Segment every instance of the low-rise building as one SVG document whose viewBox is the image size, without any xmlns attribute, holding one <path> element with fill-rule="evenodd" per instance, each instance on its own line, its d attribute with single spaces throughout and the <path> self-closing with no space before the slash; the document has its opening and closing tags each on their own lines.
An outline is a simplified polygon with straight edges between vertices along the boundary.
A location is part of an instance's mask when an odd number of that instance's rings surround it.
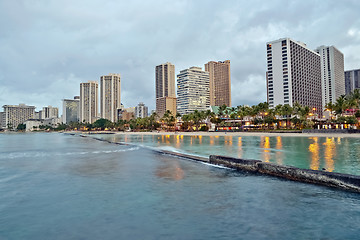
<svg viewBox="0 0 360 240">
<path fill-rule="evenodd" d="M 135 117 L 138 118 L 144 118 L 148 116 L 148 108 L 144 103 L 140 102 L 135 108 Z"/>
<path fill-rule="evenodd" d="M 54 128 L 56 128 L 61 121 L 60 122 L 60 118 L 52 118 L 50 119 L 30 119 L 24 122 L 24 123 L 26 126 L 26 131 L 29 131 L 40 130 L 40 126 L 50 126 Z"/>
</svg>

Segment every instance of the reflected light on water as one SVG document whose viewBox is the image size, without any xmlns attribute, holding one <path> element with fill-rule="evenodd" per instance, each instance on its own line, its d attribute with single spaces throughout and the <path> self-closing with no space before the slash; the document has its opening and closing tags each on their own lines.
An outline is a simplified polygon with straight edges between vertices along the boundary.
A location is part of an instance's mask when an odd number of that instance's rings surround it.
<svg viewBox="0 0 360 240">
<path fill-rule="evenodd" d="M 269 162 L 270 160 L 270 141 L 269 137 L 263 137 L 262 135 L 261 140 L 261 146 L 259 147 L 264 148 L 263 153 L 263 159 L 265 162 Z"/>
<path fill-rule="evenodd" d="M 232 144 L 232 136 L 228 136 L 226 137 L 225 138 L 225 145 L 227 145 L 231 146 Z"/>
<path fill-rule="evenodd" d="M 324 157 L 325 159 L 326 171 L 332 172 L 334 169 L 334 157 L 336 154 L 336 145 L 334 139 L 335 138 L 326 138 L 326 142 L 324 143 L 325 147 Z"/>
<path fill-rule="evenodd" d="M 242 145 L 242 138 L 240 137 L 238 137 L 238 158 L 242 158 L 243 154 Z"/>
<path fill-rule="evenodd" d="M 158 167 L 155 174 L 157 177 L 166 179 L 173 180 L 177 181 L 183 179 L 185 174 L 184 175 L 184 170 L 180 167 L 179 163 L 175 162 L 164 162 L 164 164 Z"/>
<path fill-rule="evenodd" d="M 210 145 L 214 145 L 214 137 L 212 136 L 210 136 L 210 140 L 209 143 Z"/>
<path fill-rule="evenodd" d="M 176 148 L 180 148 L 181 144 L 180 143 L 180 137 L 178 134 L 176 137 L 176 142 L 175 146 Z"/>
<path fill-rule="evenodd" d="M 199 144 L 202 144 L 202 135 L 197 136 L 199 137 Z"/>
<path fill-rule="evenodd" d="M 337 144 L 341 144 L 341 137 L 338 137 L 337 140 Z"/>
<path fill-rule="evenodd" d="M 310 144 L 308 149 L 311 154 L 311 158 L 310 169 L 314 170 L 318 170 L 319 168 L 319 150 L 318 137 L 312 137 L 308 139 L 314 140 L 312 141 L 314 142 Z"/>
<path fill-rule="evenodd" d="M 283 164 L 283 152 L 279 151 L 277 151 L 276 154 L 276 162 L 279 164 Z M 283 146 L 282 145 L 282 138 L 280 136 L 277 136 L 276 140 L 277 138 L 276 148 L 277 150 L 281 150 Z"/>
</svg>

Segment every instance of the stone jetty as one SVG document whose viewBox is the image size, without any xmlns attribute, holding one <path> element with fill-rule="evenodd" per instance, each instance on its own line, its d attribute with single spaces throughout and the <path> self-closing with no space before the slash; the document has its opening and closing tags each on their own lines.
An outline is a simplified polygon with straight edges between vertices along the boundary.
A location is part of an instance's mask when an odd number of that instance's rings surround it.
<svg viewBox="0 0 360 240">
<path fill-rule="evenodd" d="M 280 165 L 272 163 L 263 162 L 258 160 L 249 160 L 229 157 L 223 156 L 211 155 L 209 158 L 209 163 L 223 166 L 239 170 L 250 172 L 257 173 L 274 176 L 291 180 L 296 181 L 310 183 L 343 189 L 358 192 L 360 192 L 360 176 L 322 171 L 316 170 L 304 169 L 288 166 Z"/>
</svg>

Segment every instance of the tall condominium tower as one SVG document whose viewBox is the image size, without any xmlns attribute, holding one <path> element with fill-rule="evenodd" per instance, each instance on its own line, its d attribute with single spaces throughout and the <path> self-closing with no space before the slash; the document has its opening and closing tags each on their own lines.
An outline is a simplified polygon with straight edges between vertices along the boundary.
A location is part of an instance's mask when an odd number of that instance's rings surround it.
<svg viewBox="0 0 360 240">
<path fill-rule="evenodd" d="M 156 105 L 156 112 L 161 118 L 167 110 L 171 111 L 175 116 L 176 112 L 176 104 L 175 81 L 175 66 L 168 62 L 167 63 L 159 65 L 155 67 L 155 71 Z"/>
<path fill-rule="evenodd" d="M 304 43 L 298 42 L 288 38 L 285 38 L 267 43 L 267 93 L 269 106 L 272 108 L 279 104 L 289 104 L 291 107 L 296 102 L 316 109 L 317 114 L 322 114 L 322 97 L 320 59 L 320 55 L 307 47 Z"/>
<path fill-rule="evenodd" d="M 80 121 L 82 122 L 86 122 L 91 123 L 95 122 L 98 116 L 98 82 L 94 81 L 89 81 L 86 83 L 80 83 Z"/>
<path fill-rule="evenodd" d="M 183 70 L 177 76 L 178 92 L 177 105 L 177 109 L 180 114 L 186 114 L 194 112 L 196 110 L 200 111 L 207 110 L 210 106 L 209 78 L 209 72 L 204 71 L 199 67 L 191 67 L 191 68 Z"/>
<path fill-rule="evenodd" d="M 322 105 L 324 108 L 326 104 L 330 102 L 335 102 L 338 97 L 345 94 L 345 89 L 344 66 L 344 57 L 342 53 L 338 49 L 333 46 L 319 46 L 315 51 L 320 54 L 321 62 L 321 71 L 322 93 Z"/>
<path fill-rule="evenodd" d="M 109 120 L 113 122 L 117 122 L 118 120 L 118 111 L 121 107 L 121 85 L 120 74 L 108 74 L 110 75 L 102 76 L 100 78 L 100 110 L 101 118 L 104 118 Z"/>
<path fill-rule="evenodd" d="M 354 69 L 356 70 L 351 70 L 345 71 L 345 88 L 346 94 L 350 94 L 355 89 L 360 89 L 360 69 Z"/>
<path fill-rule="evenodd" d="M 79 108 L 80 102 L 78 98 L 76 97 L 73 98 L 75 99 L 63 99 L 63 109 L 62 122 L 67 124 L 71 122 L 78 122 L 79 120 Z"/>
<path fill-rule="evenodd" d="M 225 105 L 231 107 L 231 87 L 230 60 L 225 61 L 218 61 L 220 62 L 211 61 L 205 64 L 205 71 L 209 72 L 210 98 L 210 106 L 220 106 Z"/>
<path fill-rule="evenodd" d="M 4 110 L 3 122 L 2 127 L 5 128 L 10 128 L 12 129 L 17 128 L 18 125 L 23 123 L 29 119 L 33 119 L 34 118 L 35 110 L 35 106 L 28 106 L 24 104 L 20 104 L 18 105 L 5 105 L 3 106 Z"/>
</svg>

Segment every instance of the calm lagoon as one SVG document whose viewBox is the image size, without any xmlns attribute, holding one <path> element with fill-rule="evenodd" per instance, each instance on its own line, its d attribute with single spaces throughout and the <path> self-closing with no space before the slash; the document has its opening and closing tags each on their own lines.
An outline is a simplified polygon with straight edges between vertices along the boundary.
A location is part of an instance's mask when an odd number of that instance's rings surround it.
<svg viewBox="0 0 360 240">
<path fill-rule="evenodd" d="M 263 161 L 309 169 L 318 170 L 325 170 L 331 172 L 336 172 L 360 175 L 360 138 L 332 137 L 311 137 L 269 136 L 203 136 L 199 135 L 189 136 L 179 134 L 177 135 L 137 135 L 118 134 L 114 135 L 105 135 L 97 136 L 111 141 L 120 142 L 134 143 L 152 147 L 175 151 L 207 157 L 210 155 L 221 155 L 247 159 L 261 160 Z"/>
<path fill-rule="evenodd" d="M 360 229 L 360 194 L 342 191 L 325 187 L 288 181 L 270 177 L 243 173 L 160 154 L 149 149 L 133 145 L 125 146 L 106 143 L 87 138 L 54 133 L 33 133 L 31 134 L 0 134 L 0 239 L 214 239 L 357 239 Z M 261 145 L 268 140 L 241 139 L 242 152 L 233 146 L 239 146 L 239 139 L 213 139 L 213 145 L 211 139 L 187 138 L 183 137 L 183 141 L 194 141 L 177 147 L 176 138 L 161 141 L 152 141 L 152 136 L 143 136 L 146 140 L 140 141 L 141 136 L 132 136 L 130 142 L 157 147 L 164 147 L 201 155 L 207 155 L 213 152 L 258 159 L 268 154 Z M 276 148 L 277 139 L 269 138 L 269 161 L 274 161 L 277 153 L 273 148 L 284 154 L 283 161 L 287 158 L 289 141 L 282 138 L 282 149 Z M 318 139 L 319 167 L 328 166 L 322 158 L 326 139 Z M 351 147 L 352 143 L 340 138 L 341 144 Z M 308 151 L 309 138 L 302 144 L 305 148 L 304 152 Z M 121 135 L 103 137 L 124 140 Z M 247 148 L 259 149 L 251 155 Z M 337 147 L 334 157 L 340 154 Z M 338 165 L 334 159 L 334 170 Z M 309 152 L 304 156 L 312 156 Z M 339 144 L 335 137 L 334 143 Z"/>
</svg>

